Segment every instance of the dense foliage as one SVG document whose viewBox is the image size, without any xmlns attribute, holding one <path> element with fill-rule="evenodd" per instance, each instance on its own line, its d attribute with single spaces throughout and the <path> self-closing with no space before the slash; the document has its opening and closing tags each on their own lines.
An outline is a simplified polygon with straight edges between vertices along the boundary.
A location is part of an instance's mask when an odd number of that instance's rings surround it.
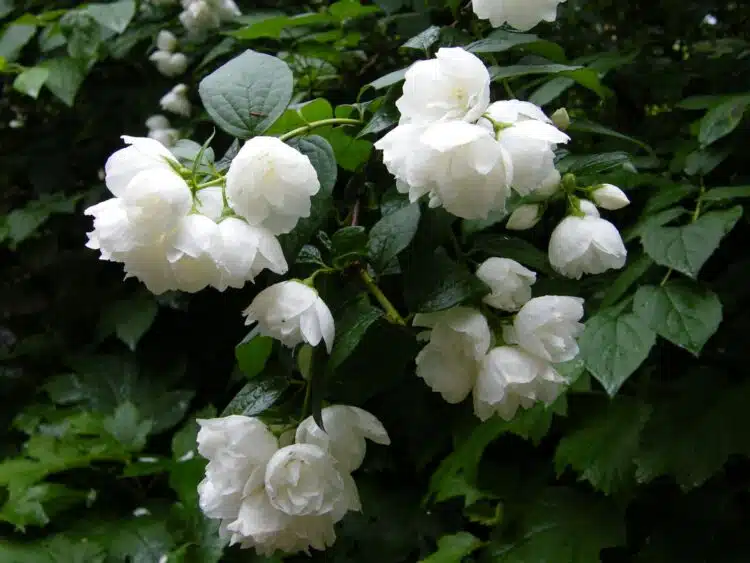
<svg viewBox="0 0 750 563">
<path fill-rule="evenodd" d="M 748 560 L 750 377 L 746 374 L 750 260 L 747 253 L 750 170 L 745 153 L 750 103 L 750 6 L 740 2 L 569 0 L 559 6 L 557 19 L 522 32 L 477 19 L 469 3 L 412 0 L 240 2 L 202 32 L 177 2 L 138 0 L 89 3 L 0 0 L 0 167 L 0 416 L 4 422 L 0 466 L 0 560 L 4 563 L 281 561 L 282 553 L 264 557 L 220 540 L 217 522 L 203 516 L 196 492 L 207 462 L 196 450 L 197 419 L 232 414 L 258 416 L 284 431 L 330 404 L 357 405 L 376 415 L 390 435 L 390 446 L 368 443 L 366 460 L 354 474 L 363 508 L 340 521 L 334 546 L 311 554 L 313 560 L 337 562 L 690 562 Z M 537 209 L 544 214 L 531 230 L 507 230 L 508 214 L 532 200 L 510 196 L 507 211 L 465 220 L 401 194 L 374 143 L 397 123 L 405 68 L 455 45 L 474 53 L 490 68 L 492 101 L 517 98 L 538 104 L 572 140 L 556 147 L 555 165 L 571 189 L 610 183 L 626 191 L 630 206 L 601 214 L 618 226 L 628 250 L 626 267 L 578 279 L 565 278 L 549 261 L 546 245 L 573 197 L 554 196 Z M 182 174 L 193 183 L 223 178 L 243 139 L 279 135 L 311 160 L 320 183 L 309 216 L 280 238 L 290 274 L 261 273 L 241 289 L 154 293 L 85 246 L 92 221 L 82 211 L 107 198 L 103 163 L 123 145 L 119 135 L 151 136 L 171 146 Z M 415 358 L 423 345 L 413 315 L 479 304 L 489 288 L 473 274 L 488 257 L 511 258 L 537 274 L 532 294 L 583 297 L 586 305 L 578 357 L 555 366 L 568 387 L 553 403 L 519 410 L 511 419 L 476 417 L 470 400 L 450 405 L 415 375 Z M 244 326 L 242 312 L 261 290 L 284 279 L 306 278 L 322 268 L 314 285 L 334 316 L 337 337 L 329 357 L 324 346 L 289 348 Z M 160 99 L 172 124 L 147 119 L 159 111 Z M 179 37 L 179 51 L 158 33 L 165 28 Z"/>
</svg>

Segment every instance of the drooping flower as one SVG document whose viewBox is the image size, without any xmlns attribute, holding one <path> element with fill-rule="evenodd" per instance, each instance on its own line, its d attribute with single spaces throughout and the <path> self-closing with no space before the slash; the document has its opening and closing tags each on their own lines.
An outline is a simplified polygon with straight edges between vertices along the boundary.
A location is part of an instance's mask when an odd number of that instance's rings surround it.
<svg viewBox="0 0 750 563">
<path fill-rule="evenodd" d="M 526 351 L 549 362 L 559 363 L 571 360 L 578 354 L 579 348 L 575 338 L 583 331 L 583 324 L 579 322 L 583 316 L 583 299 L 577 297 L 547 295 L 531 299 L 517 312 L 512 326 L 504 332 L 505 341 L 516 344 Z"/>
<path fill-rule="evenodd" d="M 496 413 L 506 420 L 512 419 L 519 407 L 526 409 L 531 408 L 538 400 L 550 405 L 557 397 L 564 387 L 565 380 L 558 374 L 550 363 L 514 346 L 501 346 L 491 350 L 483 360 L 473 392 L 474 413 L 482 420 L 486 420 Z"/>
<path fill-rule="evenodd" d="M 493 307 L 507 311 L 516 311 L 532 298 L 531 286 L 536 282 L 536 274 L 514 260 L 506 258 L 492 257 L 483 262 L 476 271 L 477 277 L 490 287 L 491 293 L 485 296 L 482 301 Z"/>
<path fill-rule="evenodd" d="M 551 235 L 548 251 L 550 263 L 555 270 L 566 277 L 580 279 L 583 274 L 599 274 L 611 269 L 620 269 L 626 264 L 627 252 L 618 229 L 610 222 L 599 217 L 594 205 L 584 199 L 581 203 L 581 209 L 586 215 L 582 217 L 576 216 L 568 216 L 559 223 Z"/>
<path fill-rule="evenodd" d="M 329 309 L 314 289 L 296 280 L 288 280 L 270 286 L 259 293 L 244 313 L 248 326 L 257 322 L 260 333 L 280 340 L 285 346 L 292 347 L 303 342 L 316 346 L 323 340 L 329 353 L 332 349 L 335 333 L 334 321 Z"/>
<path fill-rule="evenodd" d="M 506 224 L 506 228 L 510 230 L 526 230 L 534 227 L 539 221 L 542 215 L 541 210 L 541 206 L 537 204 L 522 204 L 517 207 L 510 216 Z"/>
<path fill-rule="evenodd" d="M 379 444 L 388 445 L 390 440 L 386 431 L 381 422 L 372 414 L 358 407 L 342 405 L 332 405 L 322 409 L 321 416 L 324 428 L 319 427 L 311 415 L 298 426 L 296 433 L 296 442 L 313 444 L 328 452 L 338 463 L 343 471 L 352 472 L 360 466 L 365 457 L 366 447 L 365 438 L 369 439 Z"/>
<path fill-rule="evenodd" d="M 189 117 L 192 110 L 192 106 L 187 96 L 188 87 L 184 84 L 178 84 L 160 99 L 160 106 L 164 111 L 168 111 L 185 117 Z"/>
<path fill-rule="evenodd" d="M 557 15 L 557 5 L 566 0 L 472 0 L 472 8 L 479 19 L 488 19 L 494 27 L 499 27 L 506 23 L 521 31 L 529 30 L 541 21 L 553 22 Z"/>
<path fill-rule="evenodd" d="M 488 351 L 491 340 L 491 333 L 486 319 L 479 311 L 464 307 L 456 307 L 445 311 L 415 315 L 413 325 L 431 328 L 429 335 L 429 342 L 416 357 L 416 373 L 435 391 L 440 393 L 448 403 L 458 403 L 468 396 L 475 382 L 479 367 L 479 362 Z"/>
</svg>

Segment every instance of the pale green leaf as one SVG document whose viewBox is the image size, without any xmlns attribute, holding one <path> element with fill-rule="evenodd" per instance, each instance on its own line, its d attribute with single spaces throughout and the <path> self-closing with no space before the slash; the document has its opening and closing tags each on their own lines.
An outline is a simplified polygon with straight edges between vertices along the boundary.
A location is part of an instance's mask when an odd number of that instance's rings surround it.
<svg viewBox="0 0 750 563">
<path fill-rule="evenodd" d="M 14 79 L 13 86 L 14 89 L 35 99 L 36 99 L 49 74 L 49 69 L 41 67 L 32 67 L 25 70 Z"/>
<path fill-rule="evenodd" d="M 93 3 L 86 5 L 86 11 L 102 26 L 119 34 L 124 32 L 135 15 L 136 11 L 136 2 L 133 0 L 120 0 L 112 3 Z"/>
<path fill-rule="evenodd" d="M 442 537 L 438 540 L 438 550 L 420 561 L 423 563 L 456 563 L 462 561 L 463 558 L 475 551 L 482 546 L 482 542 L 478 538 L 467 532 L 460 532 L 456 534 Z"/>
</svg>

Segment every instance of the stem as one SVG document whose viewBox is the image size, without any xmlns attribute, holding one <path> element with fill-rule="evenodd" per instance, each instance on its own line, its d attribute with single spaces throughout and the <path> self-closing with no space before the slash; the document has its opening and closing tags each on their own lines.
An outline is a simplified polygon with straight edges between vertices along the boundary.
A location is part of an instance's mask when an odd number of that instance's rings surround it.
<svg viewBox="0 0 750 563">
<path fill-rule="evenodd" d="M 278 137 L 282 141 L 286 141 L 291 138 L 305 134 L 317 128 L 324 127 L 330 125 L 360 125 L 363 121 L 347 118 L 331 118 L 312 122 L 307 125 L 294 129 Z"/>
<path fill-rule="evenodd" d="M 691 222 L 695 222 L 699 217 L 701 211 L 702 203 L 702 199 L 705 193 L 705 187 L 701 180 L 701 186 L 695 209 L 692 215 Z"/>
<path fill-rule="evenodd" d="M 659 285 L 662 287 L 666 284 L 670 277 L 674 269 L 670 268 L 669 268 Z"/>
<path fill-rule="evenodd" d="M 200 190 L 205 188 L 219 186 L 223 185 L 225 181 L 225 177 L 220 177 L 204 183 L 196 185 L 196 190 Z"/>
<path fill-rule="evenodd" d="M 510 86 L 508 79 L 507 78 L 502 80 L 502 83 L 507 95 L 508 95 L 509 99 L 515 99 L 515 96 Z"/>
<path fill-rule="evenodd" d="M 368 290 L 383 308 L 386 312 L 387 318 L 392 322 L 406 327 L 406 322 L 397 310 L 383 293 L 369 274 L 363 267 L 359 271 L 360 277 Z"/>
</svg>

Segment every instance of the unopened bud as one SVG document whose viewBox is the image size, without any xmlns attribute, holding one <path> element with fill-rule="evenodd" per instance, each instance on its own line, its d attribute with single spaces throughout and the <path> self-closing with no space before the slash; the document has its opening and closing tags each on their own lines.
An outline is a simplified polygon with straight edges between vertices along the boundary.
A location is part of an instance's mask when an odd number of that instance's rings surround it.
<svg viewBox="0 0 750 563">
<path fill-rule="evenodd" d="M 550 117 L 555 126 L 559 129 L 564 131 L 569 127 L 570 123 L 570 118 L 566 108 L 558 108 Z"/>
<path fill-rule="evenodd" d="M 609 210 L 616 210 L 627 206 L 630 202 L 625 193 L 619 188 L 611 184 L 602 184 L 597 186 L 596 186 L 592 192 L 592 197 L 595 203 L 601 208 Z"/>
<path fill-rule="evenodd" d="M 526 230 L 531 228 L 537 224 L 540 219 L 542 214 L 540 205 L 536 204 L 523 204 L 516 208 L 511 215 L 505 227 L 510 230 Z"/>
</svg>

